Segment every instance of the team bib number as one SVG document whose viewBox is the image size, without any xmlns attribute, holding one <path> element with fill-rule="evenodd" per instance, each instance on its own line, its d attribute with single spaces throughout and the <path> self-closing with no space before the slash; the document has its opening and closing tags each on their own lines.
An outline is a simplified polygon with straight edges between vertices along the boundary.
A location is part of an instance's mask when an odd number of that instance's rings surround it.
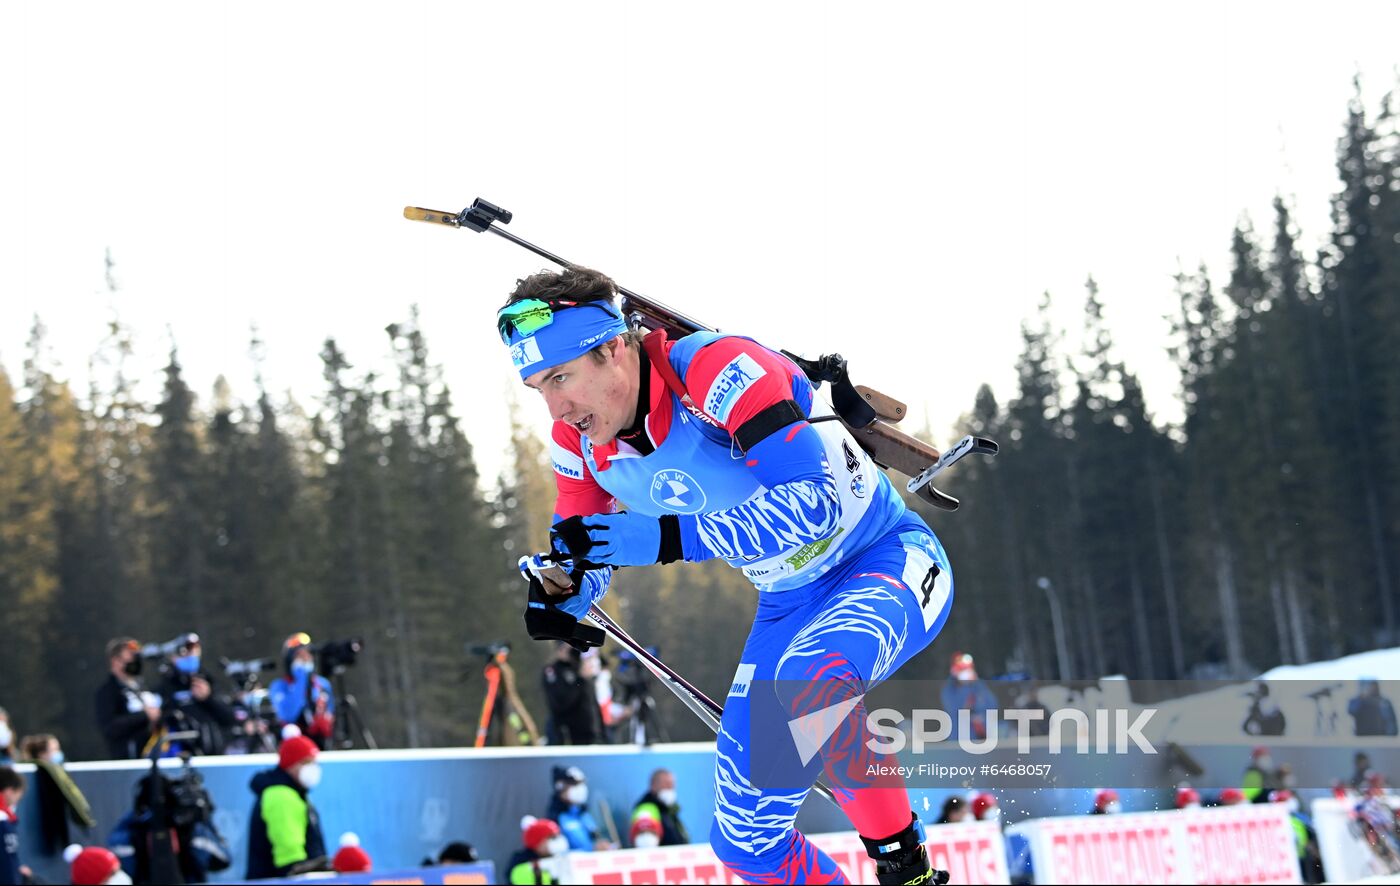
<svg viewBox="0 0 1400 886">
<path fill-rule="evenodd" d="M 914 596 L 922 615 L 926 631 L 930 630 L 947 603 L 951 590 L 951 574 L 946 570 L 942 569 L 929 552 L 921 547 L 905 545 L 907 557 L 901 580 Z"/>
</svg>

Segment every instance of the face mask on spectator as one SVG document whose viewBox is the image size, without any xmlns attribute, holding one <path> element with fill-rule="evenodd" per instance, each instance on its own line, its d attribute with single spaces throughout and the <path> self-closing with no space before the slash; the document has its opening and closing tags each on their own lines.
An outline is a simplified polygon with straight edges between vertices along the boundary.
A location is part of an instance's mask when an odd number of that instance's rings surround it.
<svg viewBox="0 0 1400 886">
<path fill-rule="evenodd" d="M 133 658 L 125 663 L 123 667 L 124 672 L 129 676 L 137 676 L 141 673 L 143 662 L 139 656 Z"/>
<path fill-rule="evenodd" d="M 1271 756 L 1267 755 L 1261 755 L 1256 760 L 1256 765 L 1259 769 L 1267 771 L 1273 769 L 1273 762 Z"/>
<path fill-rule="evenodd" d="M 1121 803 L 1117 801 L 1113 801 L 1106 804 L 1103 808 L 1104 814 L 1119 814 L 1121 811 Z"/>
<path fill-rule="evenodd" d="M 320 782 L 322 775 L 320 764 L 314 762 L 303 765 L 297 776 L 298 780 L 303 786 L 309 790 L 315 788 Z"/>
<path fill-rule="evenodd" d="M 6 748 L 10 747 L 13 737 L 13 733 L 8 725 L 4 723 L 0 723 L 0 748 Z"/>
<path fill-rule="evenodd" d="M 188 655 L 175 658 L 174 664 L 177 670 L 185 674 L 193 674 L 198 672 L 201 660 L 199 655 Z"/>
<path fill-rule="evenodd" d="M 671 788 L 667 788 L 657 792 L 657 796 L 661 803 L 667 806 L 675 806 L 677 799 L 677 794 L 675 789 Z"/>
<path fill-rule="evenodd" d="M 586 804 L 588 796 L 588 789 L 586 785 L 582 784 L 578 784 L 570 787 L 564 792 L 564 799 L 571 804 L 581 806 Z"/>
<path fill-rule="evenodd" d="M 644 849 L 654 848 L 660 845 L 660 837 L 654 833 L 648 832 L 642 832 L 637 835 L 633 842 L 635 848 Z"/>
<path fill-rule="evenodd" d="M 62 765 L 66 759 L 64 752 L 60 749 L 52 753 L 50 757 L 51 762 L 56 765 Z"/>
<path fill-rule="evenodd" d="M 118 870 L 104 882 L 110 886 L 131 886 L 132 881 L 129 875 L 123 870 Z"/>
<path fill-rule="evenodd" d="M 993 806 L 984 813 L 982 821 L 997 822 L 1001 819 L 1001 811 L 998 807 Z"/>
<path fill-rule="evenodd" d="M 1299 812 L 1300 806 L 1298 799 L 1295 796 L 1286 801 L 1285 805 L 1290 813 L 1295 813 Z"/>
<path fill-rule="evenodd" d="M 560 835 L 551 838 L 545 843 L 544 847 L 545 855 L 551 857 L 563 855 L 568 852 L 569 848 L 568 840 L 564 836 Z"/>
<path fill-rule="evenodd" d="M 294 674 L 299 676 L 309 674 L 314 670 L 314 662 L 303 660 L 297 660 L 292 663 L 291 668 Z"/>
</svg>

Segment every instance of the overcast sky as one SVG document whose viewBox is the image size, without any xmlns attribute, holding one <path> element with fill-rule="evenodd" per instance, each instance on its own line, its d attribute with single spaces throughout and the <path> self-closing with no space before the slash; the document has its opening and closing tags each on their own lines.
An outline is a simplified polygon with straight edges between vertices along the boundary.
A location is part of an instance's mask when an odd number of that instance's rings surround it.
<svg viewBox="0 0 1400 886">
<path fill-rule="evenodd" d="M 73 3 L 41 0 L 0 4 L 0 361 L 16 377 L 33 314 L 49 325 L 53 350 L 79 391 L 113 308 L 135 330 L 143 395 L 154 401 L 171 336 L 203 405 L 220 372 L 250 401 L 249 327 L 256 322 L 267 345 L 266 381 L 309 405 L 320 395 L 320 343 L 334 335 L 359 370 L 384 367 L 387 325 L 420 305 L 432 357 L 442 364 L 486 476 L 504 463 L 506 394 L 516 390 L 541 429 L 545 407 L 514 378 L 492 318 L 514 281 L 546 263 L 501 239 L 404 221 L 405 204 L 457 211 L 479 195 L 516 213 L 509 230 L 713 324 L 809 355 L 839 349 L 859 381 L 903 399 L 949 443 L 980 382 L 1011 398 L 1020 324 L 1046 289 L 1061 303 L 1062 323 L 1076 330 L 1086 275 L 1098 278 L 1115 338 L 1162 421 L 1178 418 L 1174 372 L 1164 354 L 1173 273 L 1203 261 L 1223 280 L 1231 227 L 1246 213 L 1267 230 L 1276 192 L 1293 201 L 1308 253 L 1327 235 L 1336 143 L 1359 70 L 1369 111 L 1395 82 L 1400 3 L 1123 3 L 740 3 Z M 104 288 L 103 254 L 110 248 L 120 289 L 113 299 Z"/>
</svg>

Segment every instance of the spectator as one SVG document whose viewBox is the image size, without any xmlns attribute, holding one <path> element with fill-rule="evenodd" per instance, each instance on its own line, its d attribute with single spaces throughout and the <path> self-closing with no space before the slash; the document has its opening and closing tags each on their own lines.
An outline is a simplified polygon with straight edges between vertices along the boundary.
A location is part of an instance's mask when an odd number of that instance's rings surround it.
<svg viewBox="0 0 1400 886">
<path fill-rule="evenodd" d="M 977 793 L 971 804 L 971 811 L 975 820 L 980 821 L 1000 822 L 1001 811 L 995 796 L 987 792 Z"/>
<path fill-rule="evenodd" d="M 1199 793 L 1189 786 L 1182 786 L 1177 789 L 1175 801 L 1176 808 L 1179 810 L 1188 809 L 1196 809 L 1201 807 L 1201 799 Z"/>
<path fill-rule="evenodd" d="M 268 696 L 281 725 L 296 724 L 303 736 L 309 737 L 321 751 L 327 748 L 334 731 L 335 703 L 330 683 L 325 677 L 315 674 L 316 664 L 309 635 L 303 632 L 290 635 L 284 644 L 283 654 L 284 676 L 272 682 L 268 689 Z"/>
<path fill-rule="evenodd" d="M 473 863 L 479 861 L 479 854 L 471 844 L 454 840 L 442 849 L 435 864 L 442 865 L 452 865 Z"/>
<path fill-rule="evenodd" d="M 989 714 L 998 708 L 996 699 L 984 682 L 978 679 L 972 655 L 956 651 L 952 657 L 949 675 L 942 691 L 942 705 L 952 721 L 949 739 L 957 739 L 962 735 L 961 712 L 966 710 L 969 733 L 972 738 L 979 740 L 987 738 Z"/>
<path fill-rule="evenodd" d="M 642 816 L 633 819 L 629 834 L 629 840 L 633 848 L 644 849 L 656 848 L 661 845 L 662 833 L 661 825 L 656 819 L 646 816 Z"/>
<path fill-rule="evenodd" d="M 139 642 L 127 636 L 108 641 L 106 652 L 109 665 L 109 676 L 98 689 L 96 695 L 96 717 L 100 730 L 107 742 L 109 757 L 113 759 L 136 759 L 144 756 L 161 719 L 161 702 L 158 695 L 145 691 L 139 679 L 143 664 Z"/>
<path fill-rule="evenodd" d="M 1359 693 L 1348 703 L 1348 713 L 1354 718 L 1354 731 L 1356 736 L 1396 736 L 1398 731 L 1396 714 L 1393 705 L 1388 699 L 1381 695 L 1379 682 L 1373 678 L 1364 678 L 1358 681 Z"/>
<path fill-rule="evenodd" d="M 647 817 L 655 819 L 660 828 L 660 845 L 684 845 L 690 842 L 688 834 L 680 819 L 674 774 L 668 769 L 657 769 L 652 773 L 648 792 L 639 799 L 632 810 L 631 823 L 634 829 L 639 818 Z"/>
<path fill-rule="evenodd" d="M 1114 789 L 1106 788 L 1096 792 L 1093 808 L 1089 814 L 1113 815 L 1121 813 L 1121 804 L 1118 793 Z"/>
<path fill-rule="evenodd" d="M 1218 805 L 1223 806 L 1243 805 L 1248 803 L 1248 799 L 1243 791 L 1240 788 L 1230 787 L 1222 790 L 1218 798 Z"/>
<path fill-rule="evenodd" d="M 547 816 L 558 825 L 571 850 L 603 850 L 615 848 L 602 837 L 594 819 L 587 808 L 588 788 L 585 775 L 578 767 L 555 767 L 553 772 L 555 792 L 549 805 Z"/>
<path fill-rule="evenodd" d="M 968 813 L 967 803 L 961 796 L 953 795 L 945 800 L 936 824 L 948 824 L 960 822 L 966 820 Z"/>
<path fill-rule="evenodd" d="M 1371 772 L 1371 762 L 1368 755 L 1363 752 L 1357 752 L 1354 757 L 1354 772 L 1348 783 L 1353 790 L 1360 792 L 1365 789 L 1368 777 Z"/>
<path fill-rule="evenodd" d="M 1268 684 L 1264 681 L 1258 681 L 1255 689 L 1246 694 L 1252 702 L 1242 729 L 1249 735 L 1283 735 L 1286 729 L 1286 717 L 1276 702 L 1271 696 Z"/>
<path fill-rule="evenodd" d="M 23 776 L 10 767 L 0 767 L 0 884 L 7 886 L 29 882 L 32 877 L 32 871 L 20 862 L 17 809 L 27 787 Z"/>
<path fill-rule="evenodd" d="M 589 745 L 599 742 L 598 711 L 593 683 L 581 673 L 581 653 L 562 640 L 556 646 L 555 657 L 543 667 L 542 682 L 550 714 L 547 732 L 549 744 Z"/>
<path fill-rule="evenodd" d="M 339 847 L 332 860 L 332 868 L 335 872 L 343 874 L 369 872 L 372 867 L 372 859 L 361 846 L 357 834 L 348 831 L 340 837 Z"/>
<path fill-rule="evenodd" d="M 58 738 L 48 733 L 25 737 L 21 743 L 25 757 L 36 765 L 35 782 L 38 795 L 40 828 L 43 839 L 41 850 L 47 854 L 56 854 L 69 845 L 68 821 L 70 816 L 85 828 L 90 829 L 96 826 L 89 803 L 63 767 L 65 756 Z"/>
<path fill-rule="evenodd" d="M 1294 834 L 1299 866 L 1305 883 L 1313 884 L 1323 882 L 1320 849 L 1317 842 L 1317 837 L 1309 819 L 1301 810 L 1299 800 L 1290 790 L 1283 789 L 1270 792 L 1269 802 L 1285 804 L 1290 814 L 1290 820 Z"/>
<path fill-rule="evenodd" d="M 285 876 L 297 869 L 306 869 L 326 855 L 318 814 L 307 795 L 322 780 L 317 747 L 307 736 L 296 735 L 284 740 L 278 752 L 278 767 L 258 773 L 249 785 L 258 797 L 250 819 L 247 878 L 255 879 Z"/>
<path fill-rule="evenodd" d="M 1257 803 L 1267 802 L 1269 792 L 1284 787 L 1279 770 L 1275 765 L 1269 749 L 1263 746 L 1256 746 L 1251 752 L 1251 762 L 1245 771 L 1241 789 L 1247 801 Z"/>
<path fill-rule="evenodd" d="M 580 655 L 580 673 L 584 680 L 592 684 L 598 709 L 600 743 L 618 743 L 625 736 L 627 721 L 630 713 L 629 708 L 618 701 L 613 686 L 612 673 L 607 659 L 596 649 L 590 649 Z"/>
<path fill-rule="evenodd" d="M 8 766 L 17 761 L 14 746 L 14 733 L 10 723 L 8 712 L 0 706 L 0 766 Z"/>
<path fill-rule="evenodd" d="M 565 855 L 569 850 L 568 839 L 564 837 L 558 824 L 550 819 L 537 819 L 527 815 L 522 821 L 522 839 L 524 847 L 509 858 L 507 865 L 510 884 L 552 884 L 560 882 L 556 874 L 547 860 Z"/>
<path fill-rule="evenodd" d="M 70 866 L 70 879 L 74 886 L 118 886 L 132 883 L 130 876 L 122 869 L 119 859 L 111 850 L 100 846 L 82 847 L 76 843 L 67 847 L 63 854 L 64 859 Z"/>
<path fill-rule="evenodd" d="M 197 731 L 200 737 L 179 744 L 194 753 L 216 755 L 224 753 L 229 731 L 236 725 L 236 718 L 230 705 L 213 693 L 211 675 L 202 668 L 202 646 L 198 634 L 188 633 L 181 638 L 173 656 L 162 667 L 163 679 L 158 690 L 169 727 L 175 731 Z"/>
</svg>

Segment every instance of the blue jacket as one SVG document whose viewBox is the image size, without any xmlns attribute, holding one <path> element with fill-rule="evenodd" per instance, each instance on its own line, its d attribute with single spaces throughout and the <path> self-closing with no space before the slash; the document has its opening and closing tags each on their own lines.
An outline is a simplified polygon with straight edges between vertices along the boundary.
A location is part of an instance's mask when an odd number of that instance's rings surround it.
<svg viewBox="0 0 1400 886">
<path fill-rule="evenodd" d="M 292 678 L 283 677 L 273 681 L 268 687 L 268 697 L 280 721 L 285 724 L 299 724 L 302 713 L 307 701 L 307 683 L 308 675 L 302 674 Z M 313 700 L 322 696 L 326 697 L 326 713 L 333 715 L 335 711 L 334 695 L 328 680 L 320 675 L 314 675 L 314 687 L 310 693 Z"/>
<path fill-rule="evenodd" d="M 598 827 L 593 817 L 584 806 L 566 804 L 556 796 L 552 801 L 547 817 L 556 821 L 567 840 L 571 850 L 593 851 L 598 833 Z"/>
<path fill-rule="evenodd" d="M 0 885 L 9 886 L 23 882 L 20 873 L 18 822 L 14 813 L 0 799 Z"/>
</svg>

